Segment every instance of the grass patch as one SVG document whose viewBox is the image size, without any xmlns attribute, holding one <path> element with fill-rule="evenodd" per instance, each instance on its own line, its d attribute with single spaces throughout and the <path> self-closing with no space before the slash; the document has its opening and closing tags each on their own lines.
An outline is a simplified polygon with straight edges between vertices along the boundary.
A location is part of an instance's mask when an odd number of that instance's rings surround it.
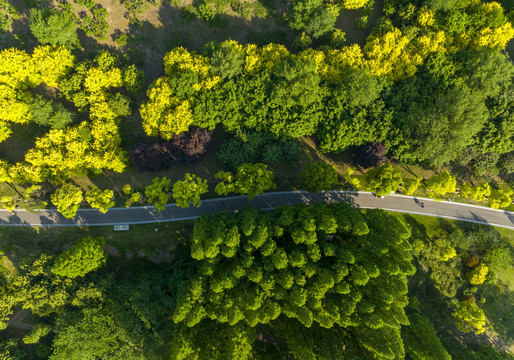
<svg viewBox="0 0 514 360">
<path fill-rule="evenodd" d="M 73 244 L 77 239 L 87 236 L 103 236 L 106 240 L 106 245 L 116 250 L 119 257 L 132 253 L 134 258 L 156 256 L 159 249 L 172 248 L 189 237 L 192 232 L 194 221 L 183 221 L 152 224 L 136 225 L 131 225 L 129 231 L 114 231 L 112 226 L 74 227 L 0 227 L 0 251 L 5 254 L 4 258 L 16 265 L 25 257 L 40 251 L 50 251 L 61 252 L 65 246 Z"/>
</svg>

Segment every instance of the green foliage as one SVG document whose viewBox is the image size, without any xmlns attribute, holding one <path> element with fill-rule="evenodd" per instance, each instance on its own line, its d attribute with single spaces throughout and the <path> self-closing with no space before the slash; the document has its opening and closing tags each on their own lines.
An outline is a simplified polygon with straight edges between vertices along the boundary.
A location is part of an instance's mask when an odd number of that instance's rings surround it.
<svg viewBox="0 0 514 360">
<path fill-rule="evenodd" d="M 67 218 L 74 218 L 78 209 L 83 198 L 82 190 L 78 187 L 72 184 L 66 183 L 56 190 L 51 196 L 51 200 L 53 204 L 57 206 L 57 210 L 64 216 Z"/>
<path fill-rule="evenodd" d="M 123 79 L 123 83 L 128 92 L 134 95 L 144 87 L 145 81 L 145 77 L 143 71 L 137 69 L 135 65 L 131 64 L 123 68 L 123 73 L 122 75 Z"/>
<path fill-rule="evenodd" d="M 293 42 L 293 46 L 297 51 L 301 51 L 305 50 L 310 47 L 312 43 L 312 39 L 304 32 L 300 33 L 300 35 L 299 33 Z"/>
<path fill-rule="evenodd" d="M 346 43 L 346 35 L 342 30 L 335 28 L 332 32 L 330 36 L 330 46 L 335 49 L 342 48 Z"/>
<path fill-rule="evenodd" d="M 70 278 L 83 277 L 87 274 L 98 269 L 106 263 L 107 256 L 104 252 L 104 247 L 105 241 L 103 237 L 94 237 L 90 236 L 85 238 L 79 239 L 77 243 L 69 249 L 59 255 L 55 260 L 55 262 L 51 270 L 54 274 Z"/>
<path fill-rule="evenodd" d="M 20 360 L 25 359 L 26 353 L 19 348 L 17 339 L 7 338 L 2 338 L 0 341 L 0 358 L 3 360 Z"/>
<path fill-rule="evenodd" d="M 169 199 L 168 191 L 171 183 L 171 180 L 165 177 L 161 178 L 157 177 L 152 180 L 152 184 L 145 187 L 145 195 L 149 204 L 153 203 L 154 205 L 159 211 L 163 211 L 165 208 L 165 206 Z"/>
<path fill-rule="evenodd" d="M 482 309 L 479 308 L 474 302 L 466 301 L 462 301 L 458 303 L 457 309 L 452 315 L 456 320 L 456 324 L 458 329 L 463 332 L 468 332 L 472 331 L 477 334 L 481 334 L 485 331 L 486 317 Z"/>
<path fill-rule="evenodd" d="M 74 114 L 70 111 L 63 107 L 63 105 L 59 103 L 54 103 L 50 100 L 45 99 L 39 96 L 33 98 L 29 106 L 29 110 L 32 115 L 34 122 L 43 126 L 49 126 L 55 129 L 62 129 L 74 121 Z"/>
<path fill-rule="evenodd" d="M 38 343 L 41 338 L 44 337 L 49 334 L 52 329 L 51 325 L 37 324 L 31 329 L 31 331 L 23 337 L 23 342 L 26 344 L 33 344 Z"/>
<path fill-rule="evenodd" d="M 379 167 L 374 168 L 367 172 L 366 175 L 367 188 L 373 192 L 378 196 L 388 195 L 392 192 L 395 192 L 402 181 L 402 177 L 400 171 L 394 169 L 392 165 L 387 163 Z"/>
<path fill-rule="evenodd" d="M 193 206 L 199 207 L 201 203 L 200 202 L 200 196 L 208 191 L 207 180 L 203 180 L 194 174 L 186 173 L 183 181 L 178 181 L 173 185 L 172 192 L 172 196 L 176 202 L 177 206 L 184 208 L 189 207 L 192 202 Z"/>
<path fill-rule="evenodd" d="M 500 158 L 497 164 L 501 174 L 506 175 L 513 174 L 514 172 L 514 151 L 511 151 L 511 152 L 503 154 Z"/>
<path fill-rule="evenodd" d="M 114 196 L 114 191 L 106 189 L 102 191 L 97 186 L 93 186 L 92 188 L 86 191 L 85 195 L 85 199 L 91 206 L 91 207 L 99 209 L 100 212 L 105 213 L 109 210 L 108 209 L 115 206 L 115 204 L 112 200 Z"/>
<path fill-rule="evenodd" d="M 9 31 L 11 27 L 13 19 L 20 19 L 20 14 L 17 9 L 13 6 L 6 0 L 0 0 L 0 32 L 4 32 L 4 33 Z"/>
<path fill-rule="evenodd" d="M 454 193 L 456 190 L 456 178 L 447 171 L 442 172 L 433 176 L 426 180 L 426 184 L 428 189 L 432 192 L 430 195 L 436 198 L 444 196 L 447 193 Z"/>
<path fill-rule="evenodd" d="M 131 339 L 124 328 L 120 325 L 114 315 L 99 307 L 97 308 L 86 308 L 67 313 L 57 319 L 55 331 L 56 337 L 53 343 L 53 352 L 49 359 L 56 360 L 83 359 L 93 359 L 97 358 L 112 359 L 142 360 L 144 357 L 139 346 L 132 343 Z"/>
<path fill-rule="evenodd" d="M 213 73 L 219 76 L 223 79 L 230 79 L 241 74 L 243 70 L 244 62 L 244 51 L 240 45 L 232 41 L 225 41 L 219 44 L 209 43 L 205 51 L 210 56 L 210 66 Z"/>
<path fill-rule="evenodd" d="M 178 325 L 174 330 L 170 354 L 172 359 L 177 360 L 217 360 L 234 359 L 243 360 L 250 359 L 252 352 L 252 346 L 255 340 L 255 329 L 239 323 L 233 326 L 223 324 L 219 324 L 213 321 L 206 320 L 192 328 L 185 325 Z M 209 334 L 208 338 L 204 334 Z"/>
<path fill-rule="evenodd" d="M 107 103 L 113 113 L 117 117 L 126 117 L 132 114 L 132 111 L 130 101 L 127 97 L 119 93 L 117 93 L 109 99 Z"/>
<path fill-rule="evenodd" d="M 299 176 L 300 183 L 301 183 L 303 188 L 308 191 L 314 193 L 318 192 L 322 190 L 328 190 L 332 188 L 332 186 L 338 183 L 338 179 L 339 177 L 333 165 L 324 163 L 320 161 L 309 163 L 302 168 L 302 171 Z"/>
<path fill-rule="evenodd" d="M 216 185 L 215 190 L 218 195 L 226 195 L 229 193 L 234 192 L 238 194 L 247 194 L 250 200 L 257 195 L 262 194 L 267 190 L 277 188 L 273 181 L 274 177 L 272 171 L 267 170 L 267 165 L 258 163 L 256 164 L 244 163 L 238 167 L 235 176 L 229 172 L 220 171 L 215 176 L 216 178 L 222 181 Z"/>
<path fill-rule="evenodd" d="M 232 171 L 236 171 L 237 167 L 244 163 L 263 163 L 269 165 L 277 165 L 281 163 L 292 162 L 298 160 L 299 154 L 297 142 L 294 140 L 279 140 L 267 134 L 252 132 L 245 133 L 240 137 L 236 136 L 223 143 L 217 153 L 218 159 L 222 165 Z"/>
<path fill-rule="evenodd" d="M 81 46 L 76 31 L 78 21 L 74 14 L 70 11 L 59 11 L 51 9 L 44 9 L 40 10 L 34 9 L 30 9 L 30 29 L 32 33 L 41 44 L 63 45 L 71 49 L 76 48 Z"/>
<path fill-rule="evenodd" d="M 289 8 L 287 17 L 289 25 L 292 29 L 303 31 L 307 34 L 315 38 L 318 38 L 334 28 L 336 20 L 336 15 L 331 11 L 322 5 L 324 4 L 319 0 L 298 0 L 292 2 Z"/>
<path fill-rule="evenodd" d="M 410 233 L 403 223 L 382 211 L 369 211 L 363 216 L 349 205 L 342 202 L 334 204 L 302 205 L 281 208 L 273 213 L 248 208 L 235 215 L 225 213 L 201 217 L 195 225 L 191 245 L 191 256 L 198 261 L 198 269 L 180 288 L 173 320 L 194 328 L 207 318 L 230 325 L 247 324 L 253 327 L 261 323 L 273 325 L 280 322 L 280 315 L 297 320 L 306 327 L 315 327 L 332 338 L 343 329 L 351 329 L 353 338 L 359 346 L 373 353 L 403 353 L 399 331 L 400 324 L 409 323 L 402 309 L 407 303 L 406 275 L 414 273 L 415 269 L 410 263 L 410 247 L 406 241 Z M 304 329 L 286 337 L 302 336 Z M 294 347 L 298 347 L 302 340 L 296 339 Z"/>
<path fill-rule="evenodd" d="M 436 333 L 433 323 L 426 317 L 416 313 L 409 316 L 410 325 L 402 328 L 402 335 L 404 342 L 406 353 L 414 360 L 451 360 L 452 358 L 443 346 Z"/>
<path fill-rule="evenodd" d="M 97 5 L 91 9 L 92 16 L 85 16 L 82 20 L 81 29 L 88 35 L 94 36 L 100 40 L 105 40 L 107 33 L 109 29 L 109 24 L 106 19 L 108 13 L 107 10 L 99 5 Z"/>
</svg>

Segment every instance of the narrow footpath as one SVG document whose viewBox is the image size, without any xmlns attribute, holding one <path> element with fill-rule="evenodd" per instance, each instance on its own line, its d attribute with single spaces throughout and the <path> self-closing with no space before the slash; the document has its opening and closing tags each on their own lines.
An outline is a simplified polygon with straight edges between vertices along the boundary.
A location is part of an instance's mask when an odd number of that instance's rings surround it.
<svg viewBox="0 0 514 360">
<path fill-rule="evenodd" d="M 380 199 L 368 192 L 327 191 L 323 199 L 323 194 L 313 194 L 301 191 L 267 193 L 259 196 L 249 201 L 247 196 L 228 197 L 204 200 L 200 207 L 181 208 L 173 204 L 167 205 L 165 211 L 159 212 L 152 206 L 124 208 L 112 208 L 105 215 L 94 209 L 79 209 L 75 219 L 67 219 L 55 210 L 48 209 L 37 212 L 30 212 L 23 210 L 17 210 L 12 213 L 6 210 L 0 210 L 0 226 L 88 226 L 141 224 L 187 220 L 207 214 L 211 214 L 226 210 L 231 211 L 240 210 L 247 205 L 264 210 L 269 210 L 284 205 L 291 205 L 301 203 L 310 204 L 323 201 L 332 202 L 345 201 L 359 208 L 380 208 L 390 211 L 438 217 L 491 225 L 514 230 L 514 212 L 493 209 L 485 207 L 445 201 L 438 202 L 431 199 L 400 195 L 390 195 Z"/>
</svg>

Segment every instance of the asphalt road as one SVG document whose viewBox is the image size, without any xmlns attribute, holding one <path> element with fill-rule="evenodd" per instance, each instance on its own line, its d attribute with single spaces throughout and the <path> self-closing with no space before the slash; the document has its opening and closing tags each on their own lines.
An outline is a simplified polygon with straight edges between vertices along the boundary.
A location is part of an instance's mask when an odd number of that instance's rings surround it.
<svg viewBox="0 0 514 360">
<path fill-rule="evenodd" d="M 296 204 L 301 202 L 308 204 L 324 201 L 322 195 L 303 192 L 277 192 L 264 194 L 249 201 L 246 196 L 241 196 L 204 200 L 200 207 L 181 208 L 171 204 L 167 205 L 165 210 L 159 213 L 154 206 L 123 208 L 112 208 L 105 215 L 94 209 L 79 209 L 77 215 L 74 219 L 66 219 L 58 211 L 49 209 L 33 213 L 23 210 L 17 210 L 11 213 L 6 210 L 0 210 L 0 226 L 90 226 L 136 224 L 154 223 L 192 219 L 205 214 L 210 214 L 225 210 L 233 211 L 239 210 L 248 205 L 261 209 L 272 209 L 279 206 Z M 430 199 L 399 195 L 389 195 L 381 199 L 367 192 L 354 192 L 328 191 L 325 196 L 325 201 L 331 202 L 338 201 L 346 201 L 359 208 L 381 208 L 385 210 L 460 220 L 502 227 L 514 230 L 514 212 L 505 211 L 454 202 L 437 202 Z"/>
</svg>

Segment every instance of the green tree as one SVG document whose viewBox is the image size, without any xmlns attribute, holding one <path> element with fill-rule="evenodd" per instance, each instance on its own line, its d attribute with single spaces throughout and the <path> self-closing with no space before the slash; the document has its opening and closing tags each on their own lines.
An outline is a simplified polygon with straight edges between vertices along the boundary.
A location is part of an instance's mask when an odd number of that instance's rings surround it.
<svg viewBox="0 0 514 360">
<path fill-rule="evenodd" d="M 90 204 L 92 208 L 98 208 L 100 212 L 105 213 L 109 210 L 108 209 L 115 206 L 115 204 L 112 200 L 114 196 L 114 191 L 106 189 L 102 191 L 97 186 L 93 186 L 92 188 L 86 191 L 85 196 L 86 201 Z"/>
<path fill-rule="evenodd" d="M 314 38 L 318 38 L 333 29 L 336 21 L 336 15 L 330 10 L 323 6 L 323 2 L 320 0 L 297 0 L 292 2 L 289 8 L 287 17 L 289 25 L 292 29 L 303 31 Z"/>
<path fill-rule="evenodd" d="M 303 188 L 308 191 L 314 193 L 318 192 L 322 190 L 328 190 L 332 188 L 332 186 L 338 183 L 338 175 L 336 171 L 334 166 L 330 164 L 326 164 L 320 161 L 309 163 L 304 166 L 299 176 L 300 183 L 301 183 Z"/>
<path fill-rule="evenodd" d="M 406 353 L 414 360 L 451 360 L 451 357 L 443 346 L 436 333 L 433 323 L 426 317 L 416 313 L 409 316 L 410 325 L 402 328 L 402 335 L 404 342 Z"/>
<path fill-rule="evenodd" d="M 2 338 L 0 341 L 0 358 L 3 360 L 21 360 L 26 358 L 26 353 L 20 349 L 18 343 L 17 339 L 7 338 Z"/>
<path fill-rule="evenodd" d="M 128 360 L 143 360 L 145 358 L 139 345 L 134 344 L 127 332 L 118 322 L 116 318 L 107 309 L 99 308 L 86 308 L 70 312 L 66 312 L 57 319 L 55 327 L 56 336 L 52 346 L 53 352 L 49 359 L 54 360 L 85 359 L 101 359 L 112 360 L 122 358 Z"/>
<path fill-rule="evenodd" d="M 33 119 L 38 125 L 47 126 L 56 129 L 60 129 L 64 128 L 74 120 L 74 114 L 65 108 L 62 104 L 58 103 L 53 104 L 51 100 L 47 100 L 39 96 L 38 96 L 33 99 L 29 105 L 29 111 L 31 112 Z"/>
<path fill-rule="evenodd" d="M 141 200 L 141 195 L 139 192 L 135 192 L 129 184 L 125 184 L 122 189 L 123 193 L 129 197 L 125 204 L 125 207 L 130 207 L 133 203 L 138 202 Z"/>
<path fill-rule="evenodd" d="M 163 211 L 165 208 L 165 206 L 169 199 L 168 191 L 171 183 L 171 180 L 165 177 L 161 178 L 157 177 L 152 180 L 152 185 L 146 186 L 145 191 L 145 195 L 147 198 L 149 204 L 154 203 L 154 205 L 159 211 Z"/>
<path fill-rule="evenodd" d="M 78 21 L 74 14 L 70 11 L 59 11 L 52 9 L 45 9 L 39 10 L 35 9 L 31 9 L 30 14 L 30 29 L 33 34 L 41 44 L 63 45 L 71 49 L 80 47 L 80 42 L 76 32 Z"/>
<path fill-rule="evenodd" d="M 220 171 L 214 176 L 222 182 L 217 184 L 215 190 L 218 195 L 226 195 L 231 192 L 234 192 L 238 194 L 247 194 L 250 200 L 258 194 L 262 194 L 267 190 L 275 188 L 273 172 L 267 169 L 267 165 L 258 163 L 256 164 L 244 163 L 238 167 L 235 175 L 229 172 Z"/>
<path fill-rule="evenodd" d="M 485 331 L 486 317 L 482 309 L 479 308 L 475 303 L 468 301 L 462 301 L 458 303 L 457 309 L 452 315 L 456 320 L 456 324 L 458 329 L 463 332 L 468 332 L 472 331 L 477 334 L 481 334 Z"/>
<path fill-rule="evenodd" d="M 399 327 L 390 335 L 391 311 L 398 325 L 408 323 L 403 308 L 407 303 L 406 275 L 415 273 L 415 269 L 410 262 L 410 248 L 406 242 L 409 232 L 404 224 L 382 211 L 368 211 L 365 217 L 348 204 L 343 202 L 334 204 L 301 205 L 282 208 L 272 213 L 264 213 L 252 208 L 245 209 L 236 215 L 224 213 L 200 218 L 195 225 L 191 243 L 191 256 L 198 261 L 198 271 L 180 286 L 173 320 L 194 327 L 206 318 L 230 325 L 245 323 L 252 327 L 262 323 L 272 323 L 282 314 L 289 318 L 296 319 L 306 327 L 317 325 L 324 328 L 362 328 L 359 334 L 369 334 L 374 328 L 373 338 L 384 338 L 382 346 L 388 353 L 398 345 Z M 332 234 L 341 241 L 329 241 L 328 234 Z M 389 307 L 378 307 L 380 303 L 389 301 Z M 358 237 L 359 245 L 353 242 Z"/>
<path fill-rule="evenodd" d="M 208 191 L 207 180 L 203 180 L 194 174 L 186 173 L 183 181 L 178 181 L 173 185 L 172 192 L 172 196 L 175 200 L 177 205 L 182 208 L 189 207 L 192 202 L 193 207 L 194 206 L 200 207 L 200 196 Z"/>
<path fill-rule="evenodd" d="M 255 340 L 255 328 L 239 324 L 232 326 L 208 320 L 204 321 L 192 328 L 185 325 L 180 325 L 176 326 L 172 334 L 171 349 L 171 358 L 175 360 L 226 360 L 231 359 L 244 360 L 249 359 L 252 354 L 252 346 Z M 211 335 L 207 338 L 202 335 L 207 333 Z"/>
<path fill-rule="evenodd" d="M 56 190 L 51 196 L 51 200 L 53 204 L 57 206 L 57 210 L 63 214 L 66 218 L 74 218 L 79 207 L 83 199 L 83 195 L 82 190 L 78 187 L 72 184 L 66 183 Z"/>
<path fill-rule="evenodd" d="M 426 180 L 426 184 L 428 189 L 432 192 L 429 196 L 436 198 L 444 196 L 447 193 L 454 193 L 456 190 L 456 178 L 447 171 L 442 172 L 433 176 Z"/>
<path fill-rule="evenodd" d="M 23 337 L 23 342 L 26 344 L 33 344 L 38 343 L 41 338 L 44 337 L 49 334 L 52 329 L 53 328 L 49 325 L 41 324 L 36 324 L 31 330 L 30 332 Z"/>
<path fill-rule="evenodd" d="M 366 173 L 367 188 L 373 192 L 375 192 L 377 196 L 381 196 L 388 195 L 392 192 L 396 191 L 398 187 L 402 181 L 402 177 L 400 171 L 394 169 L 392 165 L 387 163 L 379 167 L 372 169 Z"/>
<path fill-rule="evenodd" d="M 74 278 L 78 276 L 83 277 L 88 273 L 97 270 L 106 263 L 107 256 L 104 252 L 104 247 L 105 241 L 103 237 L 89 237 L 79 239 L 77 243 L 69 249 L 59 255 L 55 260 L 55 262 L 51 270 L 54 274 L 70 278 Z"/>
<path fill-rule="evenodd" d="M 244 64 L 244 51 L 242 46 L 233 41 L 225 41 L 219 44 L 209 44 L 212 49 L 208 49 L 207 54 L 210 58 L 210 63 L 212 72 L 224 79 L 230 79 L 242 73 Z"/>
</svg>

